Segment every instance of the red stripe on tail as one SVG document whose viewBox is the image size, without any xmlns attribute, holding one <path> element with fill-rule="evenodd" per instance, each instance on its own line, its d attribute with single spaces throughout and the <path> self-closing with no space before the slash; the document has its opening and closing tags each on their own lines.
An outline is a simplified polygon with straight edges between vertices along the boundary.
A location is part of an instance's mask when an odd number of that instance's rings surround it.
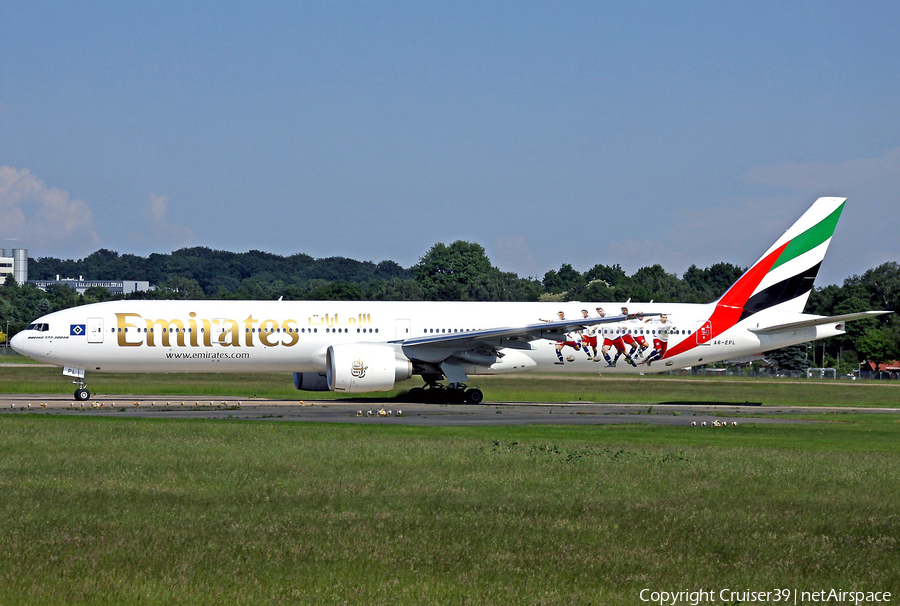
<svg viewBox="0 0 900 606">
<path fill-rule="evenodd" d="M 666 352 L 664 358 L 669 358 L 692 349 L 700 343 L 704 343 L 731 328 L 739 321 L 745 304 L 790 242 L 786 242 L 749 269 L 719 300 L 713 313 L 704 325 L 710 329 L 696 334 L 694 339 L 685 339 Z"/>
</svg>

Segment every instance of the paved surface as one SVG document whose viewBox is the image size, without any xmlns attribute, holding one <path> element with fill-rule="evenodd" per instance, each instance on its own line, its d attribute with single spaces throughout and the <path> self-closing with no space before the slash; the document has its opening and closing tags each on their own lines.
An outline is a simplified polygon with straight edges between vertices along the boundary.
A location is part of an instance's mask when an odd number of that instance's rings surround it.
<svg viewBox="0 0 900 606">
<path fill-rule="evenodd" d="M 0 394 L 0 414 L 46 414 L 97 415 L 123 417 L 234 419 L 443 426 L 505 425 L 526 424 L 633 424 L 672 425 L 713 424 L 715 420 L 742 423 L 806 423 L 811 422 L 781 418 L 756 418 L 746 415 L 772 415 L 857 412 L 895 414 L 900 421 L 900 408 L 847 408 L 756 406 L 705 403 L 652 405 L 639 404 L 557 403 L 490 403 L 478 405 L 452 404 L 411 404 L 385 400 L 357 399 L 330 401 L 268 400 L 241 400 L 234 398 L 210 400 L 173 396 L 163 400 L 160 396 L 104 396 L 78 404 L 69 395 Z M 384 416 L 378 414 L 383 408 Z"/>
</svg>

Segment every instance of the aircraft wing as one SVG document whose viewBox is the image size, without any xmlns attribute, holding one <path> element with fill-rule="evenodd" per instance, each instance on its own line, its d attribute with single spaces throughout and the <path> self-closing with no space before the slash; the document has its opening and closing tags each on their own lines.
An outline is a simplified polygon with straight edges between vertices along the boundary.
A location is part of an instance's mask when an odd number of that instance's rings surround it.
<svg viewBox="0 0 900 606">
<path fill-rule="evenodd" d="M 771 326 L 759 328 L 749 328 L 750 331 L 757 334 L 769 334 L 788 331 L 792 331 L 797 329 L 822 325 L 875 317 L 894 312 L 888 311 L 869 311 L 826 317 L 815 317 L 810 319 Z"/>
<path fill-rule="evenodd" d="M 567 333 L 588 328 L 600 324 L 617 323 L 637 318 L 638 314 L 621 314 L 613 316 L 584 318 L 535 323 L 522 326 L 478 330 L 459 333 L 420 336 L 392 342 L 402 344 L 405 353 L 414 355 L 417 350 L 427 350 L 442 349 L 449 355 L 456 351 L 463 351 L 475 349 L 506 347 L 541 339 L 546 339 L 558 341 L 564 340 Z M 642 313 L 639 317 L 649 317 L 662 315 L 658 313 Z"/>
</svg>

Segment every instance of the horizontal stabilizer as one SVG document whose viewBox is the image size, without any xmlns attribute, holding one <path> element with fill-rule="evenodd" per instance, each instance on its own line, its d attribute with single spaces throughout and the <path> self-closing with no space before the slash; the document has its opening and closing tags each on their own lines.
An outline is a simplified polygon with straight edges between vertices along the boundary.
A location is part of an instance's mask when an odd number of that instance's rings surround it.
<svg viewBox="0 0 900 606">
<path fill-rule="evenodd" d="M 869 311 L 826 317 L 815 317 L 811 319 L 765 327 L 757 328 L 749 328 L 750 331 L 757 334 L 769 334 L 795 330 L 803 328 L 862 319 L 871 318 L 881 315 L 892 313 L 891 311 Z"/>
</svg>

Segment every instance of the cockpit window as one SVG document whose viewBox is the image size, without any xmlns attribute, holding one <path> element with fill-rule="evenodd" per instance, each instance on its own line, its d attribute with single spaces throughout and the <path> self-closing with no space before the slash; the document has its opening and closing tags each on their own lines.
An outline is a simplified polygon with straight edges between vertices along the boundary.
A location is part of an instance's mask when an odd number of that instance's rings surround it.
<svg viewBox="0 0 900 606">
<path fill-rule="evenodd" d="M 34 330 L 40 332 L 44 332 L 49 331 L 49 324 L 45 323 L 33 323 L 28 325 L 25 330 Z"/>
</svg>

